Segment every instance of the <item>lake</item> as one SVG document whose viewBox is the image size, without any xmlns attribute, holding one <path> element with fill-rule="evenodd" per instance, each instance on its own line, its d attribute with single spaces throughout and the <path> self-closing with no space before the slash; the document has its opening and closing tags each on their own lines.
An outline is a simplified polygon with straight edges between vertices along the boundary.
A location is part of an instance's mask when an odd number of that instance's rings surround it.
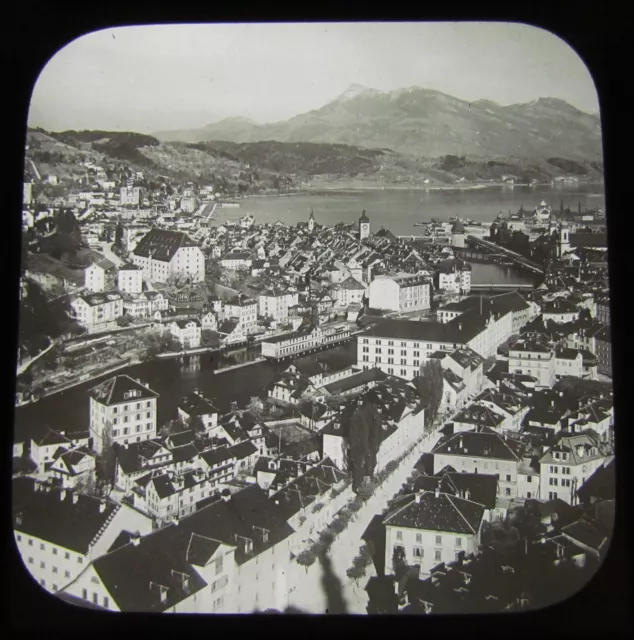
<svg viewBox="0 0 634 640">
<path fill-rule="evenodd" d="M 454 217 L 489 223 L 500 213 L 516 213 L 520 206 L 530 211 L 543 200 L 557 210 L 563 200 L 564 206 L 576 211 L 579 204 L 582 208 L 597 209 L 606 207 L 603 185 L 588 185 L 538 186 L 532 187 L 488 187 L 477 189 L 418 190 L 414 189 L 372 189 L 352 191 L 315 191 L 285 196 L 255 196 L 242 200 L 240 209 L 218 209 L 216 222 L 237 220 L 247 213 L 254 215 L 258 223 L 272 223 L 278 220 L 289 225 L 308 219 L 312 208 L 318 224 L 331 225 L 339 222 L 356 223 L 362 210 L 366 209 L 374 231 L 384 227 L 398 235 L 408 235 L 419 232 L 413 226 L 415 222 L 428 220 L 433 217 L 444 221 Z"/>
</svg>

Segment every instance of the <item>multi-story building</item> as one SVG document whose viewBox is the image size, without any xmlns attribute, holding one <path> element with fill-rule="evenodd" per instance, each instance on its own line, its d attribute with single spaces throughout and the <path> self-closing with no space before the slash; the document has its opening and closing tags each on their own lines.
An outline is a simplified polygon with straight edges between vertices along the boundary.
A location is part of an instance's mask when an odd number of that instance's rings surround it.
<svg viewBox="0 0 634 640">
<path fill-rule="evenodd" d="M 151 229 L 139 242 L 132 255 L 132 262 L 142 269 L 143 276 L 151 281 L 160 282 L 167 282 L 170 276 L 178 276 L 189 279 L 193 282 L 203 282 L 205 275 L 205 259 L 201 250 L 185 233 L 160 229 Z"/>
<path fill-rule="evenodd" d="M 178 415 L 180 419 L 187 423 L 194 417 L 200 418 L 206 430 L 210 430 L 216 427 L 218 423 L 218 410 L 212 402 L 203 396 L 201 392 L 197 389 L 183 399 L 178 406 Z"/>
<path fill-rule="evenodd" d="M 250 268 L 254 260 L 253 256 L 250 252 L 238 251 L 233 251 L 223 256 L 220 263 L 223 268 L 233 270 L 246 269 Z"/>
<path fill-rule="evenodd" d="M 582 352 L 576 349 L 559 347 L 555 350 L 554 358 L 555 376 L 561 376 L 584 377 L 584 360 Z"/>
<path fill-rule="evenodd" d="M 331 287 L 330 291 L 336 307 L 345 308 L 352 304 L 361 304 L 365 298 L 366 286 L 351 276 L 342 282 Z"/>
<path fill-rule="evenodd" d="M 500 497 L 509 498 L 517 497 L 518 493 L 519 466 L 523 459 L 519 443 L 515 440 L 499 434 L 485 427 L 471 431 L 461 432 L 442 438 L 432 450 L 434 457 L 434 475 L 438 474 L 442 469 L 449 465 L 459 472 L 492 474 L 498 476 L 498 489 Z"/>
<path fill-rule="evenodd" d="M 259 295 L 259 312 L 260 316 L 272 318 L 279 322 L 285 322 L 288 318 L 289 312 L 289 308 L 297 304 L 299 300 L 297 292 L 274 290 L 268 290 Z"/>
<path fill-rule="evenodd" d="M 450 321 L 445 323 L 412 321 L 396 319 L 382 320 L 357 339 L 357 363 L 359 367 L 366 368 L 378 367 L 387 373 L 410 379 L 419 374 L 420 368 L 432 353 L 439 351 L 453 352 L 460 347 L 469 347 L 484 359 L 496 353 L 497 347 L 510 337 L 512 325 L 512 314 L 495 311 L 485 304 L 482 314 L 476 309 L 471 309 Z"/>
<path fill-rule="evenodd" d="M 574 322 L 579 316 L 579 310 L 575 304 L 567 300 L 559 298 L 554 298 L 556 299 L 544 303 L 541 310 L 544 322 L 549 321 L 556 323 L 562 324 Z"/>
<path fill-rule="evenodd" d="M 608 295 L 604 295 L 600 296 L 597 296 L 595 300 L 595 310 L 596 318 L 601 324 L 609 326 L 610 324 L 610 301 Z"/>
<path fill-rule="evenodd" d="M 133 317 L 140 318 L 154 317 L 157 312 L 161 312 L 167 310 L 169 305 L 169 300 L 161 292 L 155 291 L 145 291 L 139 294 L 129 294 L 124 297 L 123 305 L 124 311 Z"/>
<path fill-rule="evenodd" d="M 178 521 L 178 525 L 169 525 L 139 539 L 134 539 L 95 561 L 63 591 L 67 594 L 81 599 L 94 600 L 109 611 L 142 611 L 184 613 L 248 613 L 270 609 L 284 610 L 289 604 L 290 543 L 293 532 L 275 502 L 256 484 L 227 496 Z"/>
<path fill-rule="evenodd" d="M 438 290 L 453 294 L 462 294 L 469 293 L 471 289 L 471 265 L 463 260 L 450 259 L 442 262 L 437 265 L 438 269 L 436 276 L 436 287 Z"/>
<path fill-rule="evenodd" d="M 115 288 L 116 274 L 116 267 L 109 259 L 103 258 L 87 267 L 84 271 L 84 285 L 87 290 L 94 293 L 100 293 L 105 291 L 109 291 Z"/>
<path fill-rule="evenodd" d="M 409 566 L 418 566 L 420 578 L 427 578 L 431 570 L 439 564 L 453 562 L 462 554 L 478 554 L 481 538 L 482 524 L 484 520 L 485 506 L 460 497 L 436 490 L 417 493 L 405 500 L 383 520 L 386 528 L 385 561 L 385 572 L 389 575 L 394 573 L 393 559 L 399 551 Z"/>
<path fill-rule="evenodd" d="M 116 320 L 123 315 L 123 298 L 118 292 L 110 291 L 112 292 L 86 294 L 78 297 L 70 303 L 75 313 L 77 321 L 90 332 L 102 331 L 116 327 Z"/>
<path fill-rule="evenodd" d="M 330 344 L 335 344 L 349 338 L 351 334 L 350 328 L 345 326 L 337 326 L 339 327 L 323 328 L 317 327 L 313 329 L 298 331 L 265 339 L 261 342 L 262 346 L 262 356 L 277 359 L 284 358 L 302 353 Z"/>
<path fill-rule="evenodd" d="M 242 329 L 245 334 L 252 333 L 257 330 L 257 325 L 258 303 L 256 300 L 247 298 L 242 296 L 237 296 L 227 301 L 224 307 L 224 314 L 226 318 L 237 318 Z"/>
<path fill-rule="evenodd" d="M 431 286 L 429 280 L 423 276 L 412 276 L 408 274 L 402 275 L 378 275 L 373 279 L 368 288 L 369 306 L 374 309 L 401 312 L 419 311 L 429 309 L 431 304 Z"/>
<path fill-rule="evenodd" d="M 118 272 L 118 288 L 120 292 L 132 294 L 141 293 L 143 289 L 143 283 L 142 270 L 137 265 L 131 264 L 121 266 Z"/>
<path fill-rule="evenodd" d="M 122 187 L 120 190 L 120 202 L 121 206 L 139 206 L 143 199 L 143 189 L 139 187 Z"/>
<path fill-rule="evenodd" d="M 518 339 L 509 346 L 508 369 L 510 373 L 530 375 L 535 378 L 537 387 L 551 388 L 555 381 L 555 356 L 552 348 L 545 336 L 538 334 L 529 334 Z"/>
<path fill-rule="evenodd" d="M 126 375 L 117 375 L 99 384 L 90 391 L 90 428 L 94 449 L 100 454 L 108 444 L 123 444 L 156 438 L 158 394 L 142 383 Z"/>
<path fill-rule="evenodd" d="M 175 320 L 169 324 L 170 335 L 177 341 L 183 349 L 194 349 L 199 348 L 201 344 L 202 333 L 201 324 L 197 319 Z"/>
<path fill-rule="evenodd" d="M 188 194 L 183 197 L 180 202 L 180 209 L 184 212 L 188 213 L 192 213 L 196 210 L 198 206 L 198 202 L 197 198 L 193 195 Z"/>
<path fill-rule="evenodd" d="M 594 333 L 592 337 L 594 344 L 594 352 L 598 361 L 598 370 L 599 374 L 612 377 L 612 356 L 611 333 L 609 326 L 605 326 Z"/>
<path fill-rule="evenodd" d="M 13 480 L 12 495 L 13 527 L 17 546 L 26 568 L 33 578 L 48 592 L 59 593 L 75 580 L 95 559 L 108 553 L 112 545 L 123 531 L 138 532 L 142 535 L 152 532 L 152 520 L 126 504 L 103 500 L 24 477 Z M 108 603 L 103 594 L 96 598 L 91 589 L 83 598 L 106 608 Z"/>
<path fill-rule="evenodd" d="M 542 499 L 560 499 L 570 504 L 576 504 L 577 499 L 576 492 L 594 472 L 598 468 L 602 466 L 607 456 L 604 446 L 595 432 L 590 430 L 577 433 L 572 433 L 568 431 L 561 431 L 555 436 L 556 440 L 543 454 L 539 459 L 540 475 L 540 490 Z"/>
</svg>

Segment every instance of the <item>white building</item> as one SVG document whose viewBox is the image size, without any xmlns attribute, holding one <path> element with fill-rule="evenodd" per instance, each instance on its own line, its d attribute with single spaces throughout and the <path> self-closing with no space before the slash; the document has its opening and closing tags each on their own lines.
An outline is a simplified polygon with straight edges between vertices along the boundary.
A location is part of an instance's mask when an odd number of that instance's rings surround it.
<svg viewBox="0 0 634 640">
<path fill-rule="evenodd" d="M 183 349 L 192 349 L 199 348 L 201 343 L 202 331 L 200 323 L 194 319 L 186 319 L 184 320 L 177 320 L 170 323 L 169 328 L 171 336 L 178 341 Z"/>
<path fill-rule="evenodd" d="M 248 613 L 270 609 L 285 610 L 290 600 L 290 543 L 293 532 L 281 510 L 258 485 L 253 485 L 197 511 L 178 522 L 178 536 L 174 525 L 169 525 L 149 535 L 136 539 L 94 562 L 65 589 L 65 593 L 77 598 L 96 601 L 110 611 L 140 611 L 168 613 Z"/>
<path fill-rule="evenodd" d="M 115 286 L 116 266 L 110 260 L 103 258 L 87 267 L 84 271 L 84 285 L 87 290 L 94 293 L 99 293 L 112 290 Z"/>
<path fill-rule="evenodd" d="M 434 458 L 434 476 L 449 465 L 459 472 L 492 474 L 498 476 L 498 489 L 500 497 L 509 498 L 515 498 L 518 494 L 518 486 L 519 466 L 523 459 L 518 442 L 484 427 L 476 430 L 461 432 L 448 436 L 440 440 L 432 451 Z"/>
<path fill-rule="evenodd" d="M 80 296 L 70 303 L 75 313 L 77 321 L 90 332 L 102 331 L 116 327 L 116 320 L 123 315 L 123 299 L 120 293 L 114 292 L 106 293 L 93 293 Z"/>
<path fill-rule="evenodd" d="M 560 499 L 570 504 L 577 504 L 576 491 L 596 469 L 602 466 L 607 456 L 604 446 L 599 440 L 598 436 L 591 429 L 580 433 L 560 432 L 556 435 L 556 442 L 545 450 L 543 454 L 539 459 L 540 475 L 540 490 L 542 499 Z"/>
<path fill-rule="evenodd" d="M 437 286 L 438 290 L 453 294 L 462 294 L 469 293 L 471 289 L 471 265 L 461 260 L 454 260 L 450 259 L 442 262 L 438 265 L 437 278 Z"/>
<path fill-rule="evenodd" d="M 406 500 L 383 520 L 386 527 L 385 570 L 387 575 L 394 574 L 393 559 L 395 552 L 401 551 L 408 565 L 419 567 L 419 576 L 423 579 L 429 576 L 430 571 L 439 564 L 457 561 L 461 552 L 469 555 L 478 553 L 485 510 L 484 506 L 469 500 L 435 490 L 416 493 Z"/>
<path fill-rule="evenodd" d="M 258 301 L 240 296 L 237 296 L 227 301 L 224 307 L 224 312 L 225 318 L 237 318 L 243 332 L 247 334 L 255 332 L 257 327 Z"/>
<path fill-rule="evenodd" d="M 119 504 L 42 483 L 30 478 L 20 478 L 13 481 L 13 526 L 16 543 L 25 566 L 34 579 L 48 592 L 55 593 L 62 591 L 86 569 L 93 560 L 108 553 L 111 546 L 123 531 L 139 532 L 142 536 L 152 531 L 152 520 L 124 503 Z M 86 594 L 86 600 L 96 601 L 92 591 Z M 97 599 L 97 604 L 104 606 L 103 596 Z"/>
<path fill-rule="evenodd" d="M 132 255 L 132 262 L 141 268 L 144 277 L 151 281 L 158 282 L 167 282 L 171 275 L 190 279 L 195 283 L 204 281 L 205 273 L 205 259 L 201 250 L 185 233 L 160 229 L 152 229 L 139 242 Z"/>
<path fill-rule="evenodd" d="M 109 433 L 106 437 L 111 443 L 123 444 L 156 438 L 157 418 L 157 406 L 158 394 L 142 383 L 126 375 L 117 375 L 99 384 L 90 391 L 90 430 L 95 451 L 101 453 L 104 447 L 104 433 Z"/>
<path fill-rule="evenodd" d="M 342 282 L 331 287 L 330 292 L 336 307 L 345 308 L 352 304 L 361 304 L 365 298 L 366 286 L 351 276 Z"/>
<path fill-rule="evenodd" d="M 544 337 L 539 334 L 530 334 L 517 340 L 509 346 L 508 369 L 509 373 L 530 375 L 535 378 L 537 387 L 551 388 L 555 381 L 555 357 L 552 349 Z"/>
<path fill-rule="evenodd" d="M 279 322 L 285 322 L 288 318 L 289 312 L 289 308 L 299 303 L 297 292 L 282 291 L 274 290 L 268 290 L 259 295 L 259 315 L 265 317 L 269 317 Z"/>
<path fill-rule="evenodd" d="M 137 266 L 133 264 L 128 264 L 121 267 L 118 272 L 118 288 L 120 292 L 132 294 L 141 293 L 143 289 L 143 277 L 142 270 Z"/>
<path fill-rule="evenodd" d="M 253 262 L 253 257 L 250 252 L 238 251 L 232 251 L 224 256 L 220 261 L 220 263 L 223 268 L 231 270 L 246 269 L 250 268 Z"/>
<path fill-rule="evenodd" d="M 431 304 L 431 287 L 428 279 L 423 276 L 399 275 L 379 275 L 374 278 L 368 288 L 369 306 L 374 309 L 399 312 L 419 311 L 429 309 Z"/>
<path fill-rule="evenodd" d="M 218 423 L 218 410 L 212 402 L 203 396 L 199 390 L 195 390 L 183 399 L 178 406 L 178 415 L 180 419 L 187 423 L 194 417 L 199 417 L 206 429 L 210 430 L 216 427 Z"/>
<path fill-rule="evenodd" d="M 122 187 L 120 190 L 120 206 L 139 206 L 141 202 L 142 198 L 142 189 L 139 187 Z"/>
</svg>

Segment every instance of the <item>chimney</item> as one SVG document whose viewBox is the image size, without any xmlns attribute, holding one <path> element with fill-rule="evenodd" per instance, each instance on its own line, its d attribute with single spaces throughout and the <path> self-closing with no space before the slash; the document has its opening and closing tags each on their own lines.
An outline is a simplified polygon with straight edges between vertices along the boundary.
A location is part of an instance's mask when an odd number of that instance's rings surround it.
<svg viewBox="0 0 634 640">
<path fill-rule="evenodd" d="M 72 495 L 72 502 L 73 504 L 77 504 L 79 499 L 79 494 L 75 492 Z"/>
<path fill-rule="evenodd" d="M 221 495 L 223 501 L 228 503 L 231 499 L 231 495 L 230 490 L 226 488 L 222 490 Z"/>
<path fill-rule="evenodd" d="M 99 510 L 100 513 L 104 513 L 106 509 L 107 504 L 105 500 L 101 500 L 103 501 L 100 501 Z"/>
<path fill-rule="evenodd" d="M 440 488 L 438 485 L 435 489 L 435 498 L 437 499 L 439 498 Z"/>
<path fill-rule="evenodd" d="M 66 497 L 67 492 L 65 489 L 61 489 L 60 492 L 60 501 L 64 501 Z"/>
<path fill-rule="evenodd" d="M 458 443 L 459 449 L 459 450 L 463 449 L 463 438 L 461 435 L 459 439 L 459 445 Z"/>
<path fill-rule="evenodd" d="M 130 543 L 135 546 L 138 546 L 140 542 L 140 534 L 138 531 L 131 534 L 130 539 Z"/>
</svg>

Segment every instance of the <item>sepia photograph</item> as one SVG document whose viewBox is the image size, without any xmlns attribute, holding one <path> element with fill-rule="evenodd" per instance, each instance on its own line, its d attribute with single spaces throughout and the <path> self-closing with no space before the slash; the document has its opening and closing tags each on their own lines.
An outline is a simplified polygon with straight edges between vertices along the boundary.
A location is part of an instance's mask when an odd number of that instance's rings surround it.
<svg viewBox="0 0 634 640">
<path fill-rule="evenodd" d="M 126 26 L 88 33 L 64 46 L 45 65 L 32 90 L 25 144 L 12 483 L 12 526 L 25 574 L 53 598 L 94 611 L 208 614 L 484 614 L 540 610 L 570 598 L 592 580 L 608 551 L 614 528 L 616 482 L 607 230 L 601 119 L 597 89 L 583 60 L 566 41 L 539 27 L 505 22 L 326 22 Z"/>
</svg>

